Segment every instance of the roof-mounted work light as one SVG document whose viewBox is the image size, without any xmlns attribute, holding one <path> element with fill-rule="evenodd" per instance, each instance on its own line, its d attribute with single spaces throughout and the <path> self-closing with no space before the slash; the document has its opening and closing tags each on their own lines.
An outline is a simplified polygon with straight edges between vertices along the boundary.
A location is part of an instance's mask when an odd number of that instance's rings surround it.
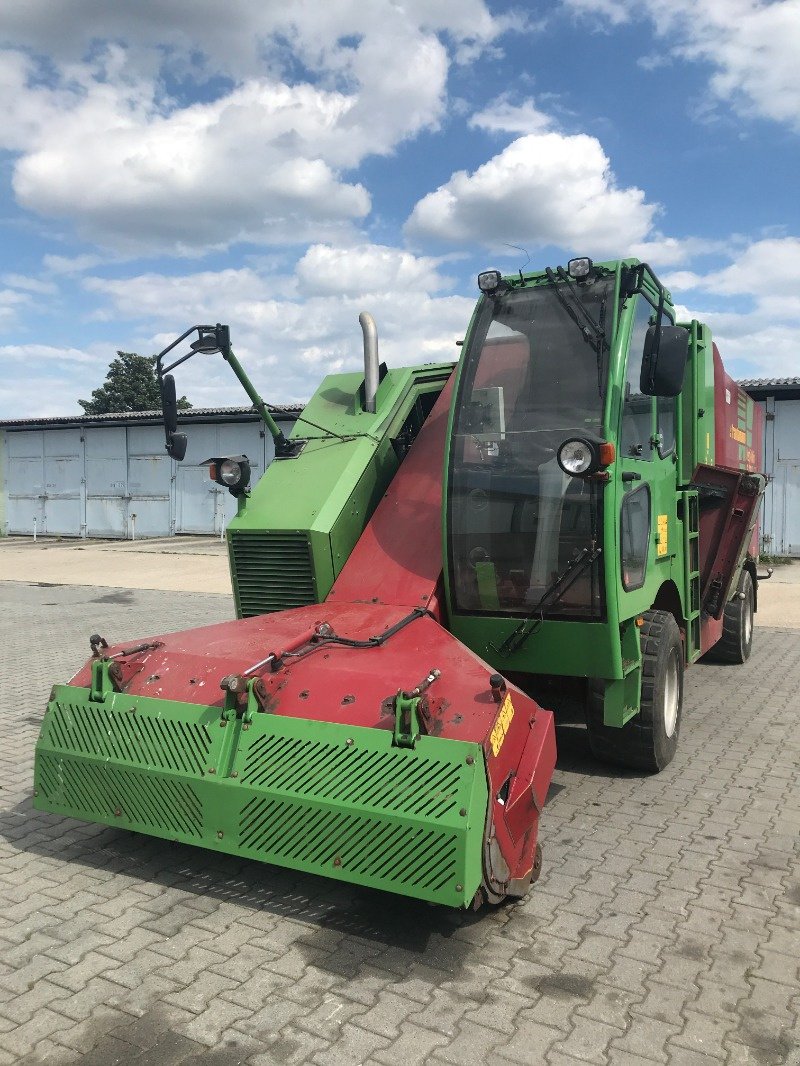
<svg viewBox="0 0 800 1066">
<path fill-rule="evenodd" d="M 502 276 L 500 272 L 496 270 L 482 271 L 478 276 L 478 286 L 481 292 L 487 295 L 492 295 L 499 289 L 502 280 Z"/>
<path fill-rule="evenodd" d="M 593 268 L 593 263 L 591 259 L 587 257 L 573 258 L 568 262 L 567 271 L 570 277 L 576 281 L 587 281 L 591 277 Z"/>
</svg>

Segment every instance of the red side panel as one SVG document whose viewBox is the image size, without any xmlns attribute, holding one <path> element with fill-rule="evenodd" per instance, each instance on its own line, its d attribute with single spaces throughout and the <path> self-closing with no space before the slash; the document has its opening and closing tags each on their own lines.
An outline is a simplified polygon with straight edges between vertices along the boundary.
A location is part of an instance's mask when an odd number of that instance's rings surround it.
<svg viewBox="0 0 800 1066">
<path fill-rule="evenodd" d="M 718 349 L 715 344 L 713 349 L 715 393 L 715 462 L 717 466 L 750 471 L 763 471 L 764 454 L 763 449 L 764 413 L 749 396 L 725 371 Z"/>
<path fill-rule="evenodd" d="M 325 602 L 335 603 L 376 602 L 407 607 L 435 607 L 431 602 L 442 572 L 442 529 L 441 506 L 445 442 L 453 380 L 452 376 L 445 387 L 336 581 Z"/>
</svg>

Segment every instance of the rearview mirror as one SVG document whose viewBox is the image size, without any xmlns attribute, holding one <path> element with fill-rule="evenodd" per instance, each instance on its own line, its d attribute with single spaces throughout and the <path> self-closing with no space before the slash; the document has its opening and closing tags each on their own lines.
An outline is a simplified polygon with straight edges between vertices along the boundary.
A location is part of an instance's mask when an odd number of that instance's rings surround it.
<svg viewBox="0 0 800 1066">
<path fill-rule="evenodd" d="M 172 432 L 168 434 L 166 448 L 168 455 L 178 462 L 181 462 L 185 456 L 187 448 L 187 436 L 183 433 Z"/>
<path fill-rule="evenodd" d="M 170 457 L 179 462 L 183 460 L 187 447 L 187 434 L 177 433 L 178 421 L 178 411 L 175 381 L 173 375 L 167 374 L 161 380 L 160 386 L 163 417 L 166 439 L 166 450 Z"/>
<path fill-rule="evenodd" d="M 675 397 L 680 394 L 682 389 L 689 347 L 689 331 L 682 327 L 670 325 L 660 326 L 653 325 L 648 328 L 645 338 L 640 381 L 641 393 L 650 396 Z"/>
<path fill-rule="evenodd" d="M 167 374 L 161 381 L 161 399 L 165 431 L 168 439 L 176 433 L 178 424 L 177 413 L 177 398 L 175 381 L 173 375 Z"/>
</svg>

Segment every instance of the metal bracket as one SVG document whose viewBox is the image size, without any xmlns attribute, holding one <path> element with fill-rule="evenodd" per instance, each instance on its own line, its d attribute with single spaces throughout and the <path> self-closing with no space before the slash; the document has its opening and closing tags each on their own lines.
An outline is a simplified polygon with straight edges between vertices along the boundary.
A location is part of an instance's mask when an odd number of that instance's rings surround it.
<svg viewBox="0 0 800 1066">
<path fill-rule="evenodd" d="M 250 723 L 257 712 L 269 712 L 266 686 L 261 678 L 248 678 L 238 674 L 224 676 L 220 684 L 221 689 L 226 693 L 221 718 L 225 721 L 232 721 L 238 718 L 246 723 Z"/>
<path fill-rule="evenodd" d="M 106 658 L 98 658 L 91 661 L 91 676 L 90 701 L 95 702 L 104 702 L 107 696 L 116 692 L 120 691 L 119 684 L 121 677 L 121 671 L 118 664 Z"/>
<path fill-rule="evenodd" d="M 395 718 L 393 742 L 394 746 L 410 748 L 414 748 L 420 732 L 420 722 L 418 712 L 420 701 L 419 696 L 409 698 L 402 690 L 397 693 L 394 703 Z"/>
<path fill-rule="evenodd" d="M 399 690 L 395 696 L 394 703 L 395 720 L 393 734 L 393 742 L 394 746 L 414 748 L 420 733 L 425 731 L 424 722 L 420 715 L 425 712 L 426 706 L 423 702 L 423 695 L 432 684 L 440 677 L 441 673 L 438 669 L 434 668 L 429 673 L 415 688 L 410 691 Z"/>
</svg>

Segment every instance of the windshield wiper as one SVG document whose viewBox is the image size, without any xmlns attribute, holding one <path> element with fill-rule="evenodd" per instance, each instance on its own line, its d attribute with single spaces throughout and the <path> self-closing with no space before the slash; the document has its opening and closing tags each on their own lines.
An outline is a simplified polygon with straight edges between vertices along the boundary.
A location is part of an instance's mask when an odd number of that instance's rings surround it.
<svg viewBox="0 0 800 1066">
<path fill-rule="evenodd" d="M 563 283 L 569 290 L 577 306 L 585 320 L 594 332 L 599 350 L 608 348 L 604 326 L 602 322 L 597 322 L 586 308 L 572 279 L 562 266 L 558 266 L 556 273 Z M 550 268 L 546 268 L 545 273 L 549 280 L 556 286 L 557 292 L 560 291 L 556 276 Z"/>
<path fill-rule="evenodd" d="M 565 569 L 549 586 L 531 611 L 503 642 L 499 647 L 489 645 L 502 656 L 505 657 L 517 651 L 541 625 L 544 620 L 544 611 L 557 603 L 585 569 L 599 558 L 602 550 L 598 547 L 584 547 L 576 557 L 572 559 Z"/>
<path fill-rule="evenodd" d="M 559 301 L 578 327 L 585 341 L 590 344 L 594 332 L 594 346 L 597 356 L 598 388 L 601 395 L 603 382 L 602 367 L 603 352 L 609 349 L 605 328 L 605 300 L 602 301 L 600 308 L 600 322 L 596 321 L 586 308 L 571 278 L 560 265 L 555 273 L 549 267 L 545 269 L 545 274 L 552 286 Z M 574 302 L 574 306 L 570 305 L 563 292 L 563 286 L 567 287 Z M 582 324 L 575 310 L 576 306 L 584 320 Z"/>
<path fill-rule="evenodd" d="M 567 300 L 562 291 L 562 287 L 558 282 L 552 269 L 548 267 L 545 271 L 546 276 L 551 283 L 558 299 L 564 309 L 572 319 L 578 328 L 587 344 L 591 341 L 592 337 L 590 330 L 585 324 L 582 324 L 574 308 Z M 575 298 L 579 308 L 583 311 L 585 315 L 588 315 L 579 299 Z M 590 316 L 589 320 L 596 333 L 597 328 Z"/>
</svg>

